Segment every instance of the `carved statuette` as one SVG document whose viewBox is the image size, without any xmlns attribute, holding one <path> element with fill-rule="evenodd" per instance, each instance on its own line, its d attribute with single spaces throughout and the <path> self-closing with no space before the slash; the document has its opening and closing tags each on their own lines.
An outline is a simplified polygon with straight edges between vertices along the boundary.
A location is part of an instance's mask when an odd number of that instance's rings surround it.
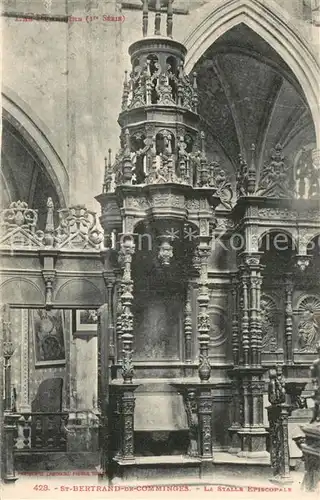
<svg viewBox="0 0 320 500">
<path fill-rule="evenodd" d="M 315 422 L 320 423 L 320 342 L 317 346 L 317 351 L 318 357 L 313 363 L 310 370 L 311 374 L 314 391 L 313 400 L 314 398 L 314 404 L 313 415 L 310 424 Z"/>
<path fill-rule="evenodd" d="M 278 367 L 270 369 L 269 372 L 268 398 L 270 403 L 274 405 L 284 403 L 286 399 L 285 381 L 282 374 L 282 369 L 279 365 Z"/>
<path fill-rule="evenodd" d="M 171 244 L 170 243 L 168 238 L 164 238 L 162 242 L 159 249 L 158 255 L 158 259 L 159 261 L 162 266 L 169 266 L 173 257 L 173 248 Z"/>
</svg>

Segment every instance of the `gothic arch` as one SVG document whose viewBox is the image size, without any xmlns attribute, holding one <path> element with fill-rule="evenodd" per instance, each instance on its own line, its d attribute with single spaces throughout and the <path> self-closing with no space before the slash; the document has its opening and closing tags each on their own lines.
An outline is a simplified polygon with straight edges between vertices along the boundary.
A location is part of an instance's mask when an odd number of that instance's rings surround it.
<svg viewBox="0 0 320 500">
<path fill-rule="evenodd" d="M 17 130 L 30 147 L 30 148 L 38 158 L 45 169 L 56 190 L 61 207 L 65 207 L 68 205 L 69 177 L 66 169 L 61 159 L 44 132 L 40 121 L 37 117 L 31 118 L 30 114 L 23 109 L 23 101 L 17 104 L 10 91 L 6 91 L 6 94 L 2 93 L 2 110 L 3 122 L 7 121 L 13 128 Z"/>
<path fill-rule="evenodd" d="M 317 147 L 320 148 L 320 113 L 319 92 L 320 68 L 315 57 L 310 51 L 307 43 L 290 23 L 287 12 L 270 0 L 268 7 L 260 0 L 220 0 L 218 4 L 213 8 L 211 3 L 205 5 L 194 15 L 190 31 L 183 43 L 189 51 L 186 60 L 186 72 L 191 72 L 195 64 L 210 46 L 225 33 L 235 26 L 243 23 L 262 37 L 282 58 L 291 69 L 302 87 L 309 105 L 316 131 L 317 141 Z"/>
<path fill-rule="evenodd" d="M 260 234 L 258 234 L 258 248 L 260 248 L 262 244 L 264 237 L 270 236 L 277 233 L 286 235 L 292 242 L 292 248 L 290 248 L 294 251 L 298 251 L 298 245 L 299 241 L 298 237 L 298 233 L 296 228 L 278 228 L 280 229 L 269 228 L 267 229 L 261 228 L 262 230 Z"/>
</svg>

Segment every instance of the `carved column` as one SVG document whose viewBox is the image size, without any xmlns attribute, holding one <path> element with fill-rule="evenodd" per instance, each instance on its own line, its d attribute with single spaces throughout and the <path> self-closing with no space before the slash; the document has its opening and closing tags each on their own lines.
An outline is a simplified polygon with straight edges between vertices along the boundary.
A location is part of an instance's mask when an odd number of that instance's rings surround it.
<svg viewBox="0 0 320 500">
<path fill-rule="evenodd" d="M 190 286 L 188 286 L 186 296 L 185 308 L 184 313 L 184 327 L 185 349 L 185 362 L 191 362 L 191 358 L 192 354 L 191 350 L 192 344 L 192 316 L 191 295 L 191 291 Z"/>
<path fill-rule="evenodd" d="M 242 426 L 241 423 L 241 414 L 240 410 L 241 404 L 241 385 L 237 375 L 237 371 L 229 374 L 232 379 L 231 387 L 232 393 L 231 409 L 232 419 L 232 424 L 228 429 L 231 440 L 231 445 L 228 452 L 232 454 L 237 453 L 241 451 L 240 441 L 238 433 Z"/>
<path fill-rule="evenodd" d="M 231 440 L 231 445 L 228 451 L 232 454 L 237 453 L 241 450 L 238 432 L 242 426 L 240 407 L 241 407 L 241 386 L 239 378 L 239 365 L 242 361 L 240 357 L 239 332 L 239 325 L 238 314 L 240 310 L 243 310 L 243 300 L 240 299 L 240 286 L 238 274 L 233 274 L 231 283 L 232 287 L 231 291 L 232 299 L 232 351 L 234 368 L 229 373 L 230 378 L 232 379 L 231 388 L 232 392 L 231 413 L 231 418 L 232 424 L 228 429 Z"/>
<path fill-rule="evenodd" d="M 51 308 L 52 304 L 53 288 L 53 284 L 55 277 L 55 271 L 44 271 L 42 272 L 45 283 L 45 304 L 47 309 Z"/>
<path fill-rule="evenodd" d="M 123 308 L 121 298 L 122 293 L 121 292 L 121 285 L 122 284 L 118 283 L 117 288 L 117 299 L 116 320 L 116 327 L 117 349 L 117 362 L 120 363 L 122 362 L 122 320 Z"/>
<path fill-rule="evenodd" d="M 48 250 L 41 252 L 40 250 L 40 255 L 42 256 L 43 262 L 43 267 L 42 274 L 45 285 L 45 305 L 46 309 L 50 309 L 53 304 L 53 286 L 56 275 L 55 265 L 55 261 L 57 254 L 54 250 L 49 251 Z"/>
<path fill-rule="evenodd" d="M 26 309 L 21 309 L 21 340 L 20 363 L 20 387 L 21 393 L 20 398 L 19 411 L 23 412 L 27 412 L 31 410 L 31 406 L 29 400 L 29 311 Z"/>
<path fill-rule="evenodd" d="M 13 412 L 11 378 L 11 358 L 14 352 L 14 348 L 12 338 L 10 319 L 10 313 L 9 306 L 6 305 L 2 307 L 1 325 L 3 344 L 3 350 L 2 355 L 4 359 L 4 408 L 3 443 L 1 443 L 2 460 L 3 464 L 2 471 L 2 475 L 5 482 L 12 482 L 17 480 L 18 478 L 15 473 L 14 456 L 14 445 L 18 422 L 20 415 Z"/>
<path fill-rule="evenodd" d="M 235 274 L 232 279 L 232 288 L 231 292 L 232 296 L 232 346 L 233 362 L 234 366 L 239 366 L 239 347 L 238 314 L 238 278 Z"/>
<path fill-rule="evenodd" d="M 182 391 L 183 393 L 184 400 L 188 422 L 189 428 L 189 438 L 190 442 L 189 444 L 188 455 L 194 457 L 199 455 L 199 427 L 198 408 L 196 394 L 196 390 L 193 388 L 187 388 L 186 390 Z"/>
<path fill-rule="evenodd" d="M 120 460 L 131 461 L 134 457 L 134 413 L 135 403 L 134 390 L 139 386 L 135 385 L 126 385 L 120 397 L 120 411 L 121 427 L 120 425 L 121 433 L 121 437 Z"/>
<path fill-rule="evenodd" d="M 293 314 L 292 304 L 292 300 L 293 286 L 291 279 L 288 279 L 285 288 L 285 362 L 289 364 L 293 364 L 292 336 Z"/>
<path fill-rule="evenodd" d="M 263 398 L 264 384 L 262 377 L 265 370 L 261 365 L 261 347 L 262 343 L 261 336 L 262 332 L 260 311 L 261 289 L 262 280 L 261 275 L 260 254 L 244 253 L 241 267 L 243 291 L 243 299 L 242 336 L 243 364 L 239 366 L 238 374 L 242 391 L 241 395 L 243 410 L 243 418 L 242 427 L 238 432 L 241 442 L 241 450 L 238 456 L 268 458 L 268 454 L 266 451 L 266 437 L 267 433 L 263 425 Z"/>
<path fill-rule="evenodd" d="M 277 370 L 273 369 L 269 370 L 269 375 L 268 398 L 271 405 L 267 407 L 270 426 L 271 465 L 273 472 L 273 477 L 272 482 L 283 484 L 293 483 L 290 476 L 289 438 L 288 437 L 288 417 L 290 416 L 292 408 L 286 402 L 286 397 L 285 380 L 283 379 L 281 367 L 277 367 Z"/>
<path fill-rule="evenodd" d="M 209 245 L 210 237 L 200 237 L 200 243 L 198 248 L 198 252 L 200 261 L 200 276 L 198 300 L 198 335 L 200 352 L 199 359 L 199 369 L 198 369 L 200 380 L 205 381 L 210 379 L 211 369 L 208 357 L 208 352 L 210 336 L 209 337 L 210 321 L 208 313 L 208 304 L 210 299 L 208 292 L 208 271 L 207 273 L 208 258 L 210 253 L 210 249 Z"/>
<path fill-rule="evenodd" d="M 199 425 L 200 443 L 200 455 L 202 459 L 212 459 L 212 402 L 211 387 L 199 387 L 198 402 Z"/>
<path fill-rule="evenodd" d="M 242 292 L 240 302 L 242 313 L 241 322 L 241 342 L 242 360 L 244 367 L 249 365 L 249 318 L 248 306 L 249 302 L 248 293 L 248 276 L 244 267 L 245 266 L 240 266 L 241 274 L 241 284 Z"/>
<path fill-rule="evenodd" d="M 123 269 L 122 290 L 121 300 L 123 309 L 122 314 L 122 337 L 121 335 L 123 349 L 122 354 L 123 354 L 122 361 L 122 375 L 125 382 L 132 382 L 134 372 L 133 371 L 132 357 L 133 353 L 133 320 L 132 307 L 133 297 L 132 293 L 133 287 L 133 283 L 131 277 L 131 271 L 132 255 L 134 254 L 135 248 L 134 242 L 132 237 L 126 236 L 121 244 L 120 255 L 119 254 L 120 263 Z"/>
<path fill-rule="evenodd" d="M 249 280 L 249 338 L 250 352 L 249 361 L 252 366 L 261 366 L 261 339 L 260 310 L 261 284 L 261 278 L 260 255 L 252 254 L 245 256 L 245 262 L 248 270 Z"/>
<path fill-rule="evenodd" d="M 114 359 L 115 355 L 116 344 L 115 331 L 113 320 L 114 316 L 113 305 L 113 294 L 115 283 L 115 277 L 113 272 L 108 271 L 104 271 L 103 275 L 107 291 L 108 316 L 107 332 L 107 336 L 109 340 L 109 344 L 110 350 L 109 356 Z"/>
</svg>

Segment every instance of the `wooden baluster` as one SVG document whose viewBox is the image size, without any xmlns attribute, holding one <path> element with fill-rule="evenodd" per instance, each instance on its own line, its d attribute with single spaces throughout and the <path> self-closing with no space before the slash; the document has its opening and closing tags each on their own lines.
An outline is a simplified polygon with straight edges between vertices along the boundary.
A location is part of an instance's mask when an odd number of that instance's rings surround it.
<svg viewBox="0 0 320 500">
<path fill-rule="evenodd" d="M 66 449 L 67 442 L 66 435 L 65 426 L 66 428 L 68 417 L 68 413 L 67 415 L 63 415 L 59 417 L 59 429 L 57 442 L 59 451 L 60 450 L 65 451 Z"/>
<path fill-rule="evenodd" d="M 49 448 L 53 448 L 54 446 L 54 439 L 53 434 L 54 428 L 53 421 L 54 417 L 52 416 L 48 416 L 44 418 L 47 418 L 48 424 L 47 430 L 48 432 L 47 447 Z"/>
<path fill-rule="evenodd" d="M 35 417 L 35 447 L 38 448 L 42 448 L 43 446 L 43 436 L 42 421 L 42 417 L 39 415 Z"/>
<path fill-rule="evenodd" d="M 30 414 L 26 414 L 24 415 L 24 419 L 23 438 L 24 436 L 23 443 L 24 447 L 22 448 L 27 449 L 31 448 L 31 422 L 32 418 Z"/>
</svg>

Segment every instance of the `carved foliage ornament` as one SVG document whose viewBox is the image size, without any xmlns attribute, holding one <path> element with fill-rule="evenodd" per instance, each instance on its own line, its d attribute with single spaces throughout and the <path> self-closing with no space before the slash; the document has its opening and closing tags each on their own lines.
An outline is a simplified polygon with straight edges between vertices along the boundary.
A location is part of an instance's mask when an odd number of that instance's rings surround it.
<svg viewBox="0 0 320 500">
<path fill-rule="evenodd" d="M 8 245 L 12 246 L 37 247 L 41 246 L 44 236 L 44 232 L 37 229 L 38 215 L 38 211 L 29 208 L 26 202 L 18 201 L 10 204 L 9 208 L 5 209 L 0 212 L 0 243 L 7 246 Z"/>
<path fill-rule="evenodd" d="M 59 216 L 59 225 L 55 232 L 55 240 L 57 248 L 90 249 L 99 249 L 103 240 L 103 233 L 98 227 L 97 214 L 87 209 L 82 205 L 76 205 L 66 209 L 58 210 Z"/>
<path fill-rule="evenodd" d="M 11 203 L 9 209 L 2 210 L 0 213 L 0 228 L 1 232 L 0 243 L 5 246 L 9 245 L 15 247 L 22 246 L 31 248 L 45 246 L 54 247 L 60 249 L 85 249 L 96 250 L 100 248 L 103 241 L 103 233 L 98 226 L 98 222 L 96 213 L 88 210 L 84 206 L 80 205 L 72 206 L 67 209 L 62 209 L 58 211 L 59 217 L 59 226 L 54 228 L 53 218 L 54 208 L 52 199 L 48 197 L 47 206 L 47 211 L 46 226 L 44 231 L 37 230 L 37 223 L 38 219 L 37 210 L 29 209 L 27 203 L 19 201 Z"/>
</svg>

